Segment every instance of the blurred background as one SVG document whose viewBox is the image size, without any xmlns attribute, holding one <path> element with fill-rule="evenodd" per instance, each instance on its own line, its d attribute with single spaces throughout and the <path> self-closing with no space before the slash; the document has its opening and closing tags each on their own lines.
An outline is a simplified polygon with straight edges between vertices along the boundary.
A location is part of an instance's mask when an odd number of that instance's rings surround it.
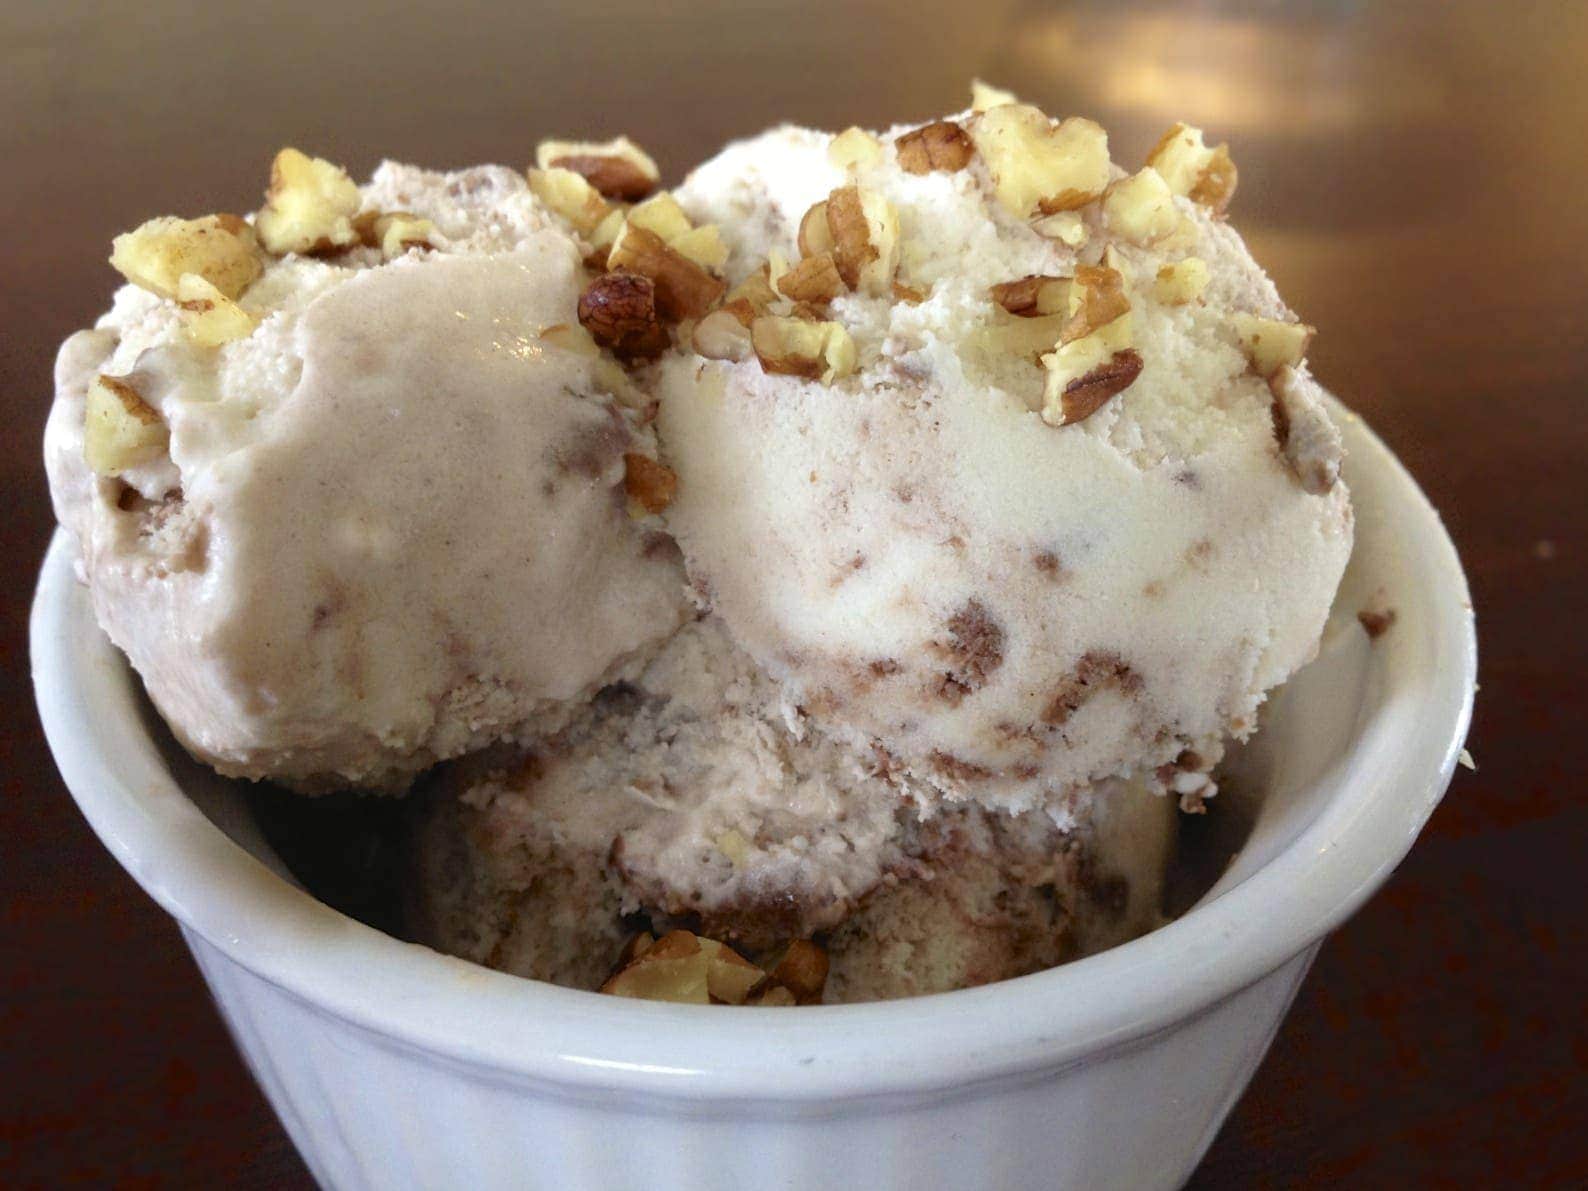
<svg viewBox="0 0 1588 1191">
<path fill-rule="evenodd" d="M 99 314 L 118 279 L 104 262 L 112 236 L 155 214 L 254 209 L 274 150 L 287 142 L 365 174 L 384 156 L 442 168 L 491 161 L 523 167 L 541 137 L 633 135 L 674 179 L 724 141 L 784 120 L 833 128 L 921 120 L 964 107 L 975 74 L 1060 114 L 1089 114 L 1109 127 L 1115 160 L 1134 168 L 1167 125 L 1181 118 L 1230 143 L 1242 178 L 1231 216 L 1292 306 L 1322 331 L 1311 352 L 1314 372 L 1377 428 L 1442 509 L 1470 572 L 1479 618 L 1482 687 L 1470 746 L 1480 769 L 1459 776 L 1423 840 L 1382 895 L 1327 945 L 1259 1076 L 1215 1143 L 1192 1186 L 1588 1185 L 1588 1030 L 1579 1000 L 1588 980 L 1580 873 L 1588 843 L 1588 772 L 1579 740 L 1585 701 L 1588 495 L 1588 5 L 1575 0 L 1234 3 L 813 2 L 528 4 L 222 3 L 0 3 L 0 394 L 4 415 L 3 725 L 0 738 L 0 1186 L 309 1187 L 309 1178 L 232 1050 L 170 923 L 116 868 L 72 808 L 41 742 L 27 678 L 25 628 L 31 580 L 53 525 L 38 454 L 55 345 Z"/>
</svg>

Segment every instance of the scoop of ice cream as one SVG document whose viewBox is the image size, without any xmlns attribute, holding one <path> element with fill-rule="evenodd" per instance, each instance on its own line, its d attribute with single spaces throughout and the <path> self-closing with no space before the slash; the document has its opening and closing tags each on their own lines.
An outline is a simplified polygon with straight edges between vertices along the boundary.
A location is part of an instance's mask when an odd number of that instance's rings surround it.
<svg viewBox="0 0 1588 1191">
<path fill-rule="evenodd" d="M 193 752 L 227 774 L 306 785 L 399 786 L 422 767 L 559 716 L 644 659 L 683 620 L 686 598 L 676 550 L 653 517 L 632 517 L 625 495 L 625 456 L 655 455 L 652 433 L 613 394 L 612 367 L 547 330 L 573 324 L 582 275 L 579 245 L 542 213 L 519 174 L 490 168 L 445 176 L 387 164 L 362 196 L 373 210 L 404 209 L 434 221 L 433 248 L 383 263 L 381 251 L 359 248 L 330 259 L 274 258 L 238 302 L 259 323 L 252 333 L 216 348 L 192 342 L 175 301 L 127 285 L 96 329 L 70 339 L 61 353 L 45 451 L 59 519 L 75 534 L 99 621 L 132 662 L 169 725 Z M 169 428 L 169 449 L 111 478 L 84 463 L 85 391 L 98 375 L 129 385 Z"/>
<path fill-rule="evenodd" d="M 1029 972 L 1124 940 L 1156 925 L 1174 827 L 1172 802 L 1118 781 L 1066 817 L 1066 829 L 1044 810 L 1016 816 L 968 805 L 939 810 L 872 755 L 859 755 L 815 729 L 728 635 L 719 621 L 709 616 L 683 628 L 637 677 L 604 691 L 573 723 L 519 753 L 486 753 L 445 766 L 428 794 L 410 895 L 415 934 L 441 948 L 521 974 L 592 989 L 607 977 L 629 933 L 685 926 L 764 957 L 796 938 L 831 937 L 835 999 L 854 1000 L 946 990 Z"/>
<path fill-rule="evenodd" d="M 1179 194 L 1167 198 L 1172 232 L 1145 246 L 1124 233 L 1129 212 L 1096 198 L 1055 222 L 1011 214 L 980 151 L 955 155 L 957 168 L 903 168 L 894 129 L 868 154 L 820 133 L 786 127 L 730 147 L 689 176 L 677 198 L 696 221 L 717 223 L 730 247 L 730 281 L 820 252 L 823 227 L 799 243 L 809 209 L 851 185 L 891 208 L 898 227 L 894 284 L 841 286 L 819 316 L 842 325 L 856 345 L 852 375 L 825 360 L 802 376 L 779 374 L 753 355 L 736 362 L 681 353 L 661 365 L 659 435 L 682 486 L 666 520 L 683 547 L 694 584 L 739 641 L 817 724 L 853 745 L 882 748 L 903 770 L 953 796 L 1024 808 L 1111 775 L 1149 774 L 1193 792 L 1226 735 L 1250 732 L 1263 694 L 1311 657 L 1351 545 L 1351 511 L 1317 389 L 1303 369 L 1285 371 L 1285 391 L 1320 456 L 1311 470 L 1333 485 L 1304 482 L 1276 436 L 1275 395 L 1252 363 L 1253 347 L 1239 316 L 1292 317 L 1237 235 L 1221 220 Z M 1107 267 L 1129 308 L 1134 379 L 1082 420 L 1055 426 L 1037 356 L 1071 335 L 1077 309 L 1023 310 L 1006 284 L 1036 277 L 1078 286 L 1080 266 Z M 1186 287 L 1160 269 L 1196 260 Z"/>
</svg>

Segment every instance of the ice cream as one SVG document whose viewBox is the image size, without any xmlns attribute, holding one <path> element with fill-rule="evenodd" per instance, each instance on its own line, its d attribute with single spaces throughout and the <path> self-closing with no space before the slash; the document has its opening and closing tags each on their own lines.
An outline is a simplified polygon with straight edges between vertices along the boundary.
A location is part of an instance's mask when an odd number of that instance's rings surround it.
<svg viewBox="0 0 1588 1191">
<path fill-rule="evenodd" d="M 684 548 L 691 576 L 740 642 L 820 724 L 857 747 L 884 747 L 911 776 L 950 795 L 1026 809 L 1100 779 L 1196 759 L 1165 779 L 1189 795 L 1227 736 L 1249 733 L 1263 694 L 1311 657 L 1351 545 L 1350 503 L 1342 485 L 1309 492 L 1275 435 L 1274 395 L 1242 340 L 1239 316 L 1293 320 L 1237 235 L 1210 210 L 1159 185 L 1165 231 L 1150 240 L 1101 195 L 1045 230 L 1009 210 L 981 153 L 956 168 L 914 172 L 901 164 L 901 127 L 874 139 L 784 128 L 730 147 L 694 172 L 677 192 L 684 209 L 723 228 L 730 281 L 798 258 L 810 209 L 853 187 L 895 226 L 895 269 L 882 285 L 836 293 L 826 310 L 854 342 L 854 371 L 829 383 L 771 372 L 755 357 L 706 363 L 681 353 L 662 364 L 659 428 L 667 457 L 685 480 L 667 521 Z M 1060 297 L 1053 315 L 1009 314 L 998 289 L 1024 279 L 1067 279 L 1101 264 L 1121 280 L 1138 376 L 1082 422 L 1055 426 L 1045 420 L 1043 351 L 1051 352 L 1074 315 Z M 1311 377 L 1287 367 L 1282 377 L 1300 424 L 1332 436 Z M 1161 287 L 1191 260 L 1203 280 L 1193 301 Z"/>
<path fill-rule="evenodd" d="M 1353 539 L 1338 436 L 1304 360 L 1309 336 L 1223 219 L 1237 177 L 1228 150 L 1177 124 L 1134 173 L 1113 164 L 1103 129 L 981 92 L 976 110 L 879 134 L 782 128 L 726 148 L 669 193 L 633 143 L 544 142 L 527 176 L 493 166 L 443 175 L 387 164 L 362 190 L 332 164 L 284 150 L 257 216 L 154 221 L 117 241 L 113 262 L 129 280 L 108 316 L 63 347 L 46 447 L 59 518 L 77 537 L 96 612 L 183 743 L 223 772 L 298 785 L 402 789 L 421 773 L 405 901 L 414 935 L 440 949 L 535 979 L 632 996 L 758 1004 L 857 1001 L 943 991 L 1032 972 L 1130 939 L 1157 924 L 1180 809 L 1204 807 L 1226 742 L 1253 732 L 1262 700 L 1314 653 Z"/>
<path fill-rule="evenodd" d="M 1021 974 L 1124 940 L 1155 925 L 1174 819 L 1172 802 L 1119 781 L 1066 813 L 1067 830 L 1042 810 L 1015 816 L 972 805 L 942 811 L 877 755 L 857 753 L 831 740 L 730 640 L 719 618 L 707 617 L 682 628 L 640 675 L 603 693 L 574 722 L 527 752 L 497 750 L 446 766 L 426 796 L 414 921 L 424 942 L 510 971 L 575 987 L 599 986 L 637 921 L 658 932 L 680 925 L 759 957 L 821 933 L 832 964 L 826 1000 L 870 1000 L 957 987 Z"/>
<path fill-rule="evenodd" d="M 554 719 L 636 664 L 680 624 L 686 604 L 676 550 L 653 517 L 628 513 L 624 456 L 655 455 L 653 436 L 619 396 L 629 391 L 618 369 L 567 337 L 584 276 L 575 240 L 544 213 L 520 174 L 492 167 L 449 176 L 386 165 L 360 197 L 366 210 L 405 209 L 432 220 L 431 245 L 386 262 L 378 249 L 357 248 L 331 259 L 271 257 L 237 301 L 256 329 L 219 347 L 196 344 L 180 304 L 128 284 L 97 328 L 70 339 L 61 354 L 45 449 L 60 522 L 75 534 L 98 619 L 131 660 L 163 716 L 190 750 L 225 773 L 307 786 L 400 787 L 426 766 Z M 169 446 L 113 475 L 96 474 L 85 459 L 85 404 L 99 375 L 133 387 L 169 430 Z"/>
</svg>

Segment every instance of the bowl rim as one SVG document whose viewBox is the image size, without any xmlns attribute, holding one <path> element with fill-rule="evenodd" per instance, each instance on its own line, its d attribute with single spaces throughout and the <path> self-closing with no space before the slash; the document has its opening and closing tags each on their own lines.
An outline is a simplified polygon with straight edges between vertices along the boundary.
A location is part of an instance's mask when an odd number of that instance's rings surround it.
<svg viewBox="0 0 1588 1191">
<path fill-rule="evenodd" d="M 1330 400 L 1356 469 L 1377 467 L 1385 502 L 1413 520 L 1425 558 L 1416 582 L 1443 589 L 1431 627 L 1440 673 L 1391 769 L 1345 787 L 1293 841 L 1250 876 L 1174 922 L 1123 946 L 1051 970 L 974 989 L 874 1004 L 811 1007 L 778 1015 L 750 1009 L 667 1005 L 612 998 L 509 976 L 391 938 L 333 911 L 262 863 L 213 823 L 180 790 L 136 714 L 135 682 L 119 653 L 93 624 L 88 595 L 75 578 L 73 542 L 58 529 L 45 558 L 30 620 L 32 668 L 41 721 L 62 777 L 94 830 L 123 867 L 171 916 L 234 962 L 299 1001 L 406 1049 L 571 1094 L 622 1092 L 661 1099 L 806 1103 L 940 1092 L 1064 1066 L 1160 1032 L 1262 979 L 1335 928 L 1363 903 L 1403 858 L 1451 780 L 1470 721 L 1476 673 L 1476 633 L 1470 597 L 1454 546 L 1434 509 L 1402 466 L 1359 417 Z"/>
</svg>

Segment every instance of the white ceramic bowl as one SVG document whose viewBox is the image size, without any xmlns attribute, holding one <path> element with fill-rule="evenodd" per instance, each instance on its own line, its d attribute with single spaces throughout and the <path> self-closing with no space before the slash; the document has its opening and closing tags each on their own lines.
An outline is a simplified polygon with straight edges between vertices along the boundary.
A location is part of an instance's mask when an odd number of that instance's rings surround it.
<svg viewBox="0 0 1588 1191">
<path fill-rule="evenodd" d="M 1359 907 L 1405 854 L 1447 786 L 1469 721 L 1475 669 L 1474 623 L 1463 573 L 1438 517 L 1397 462 L 1354 416 L 1336 407 L 1350 454 L 1346 472 L 1357 504 L 1357 548 L 1318 660 L 1277 695 L 1260 742 L 1266 798 L 1251 837 L 1219 882 L 1189 914 L 1143 939 L 1056 970 L 973 990 L 892 1003 L 772 1011 L 643 1003 L 576 992 L 506 976 L 397 941 L 334 912 L 301 890 L 264 842 L 238 790 L 184 760 L 158 727 L 122 657 L 99 632 L 72 572 L 69 543 L 58 535 L 44 566 L 31 623 L 34 677 L 43 724 L 66 783 L 99 836 L 134 877 L 178 922 L 247 1061 L 318 1180 L 332 1188 L 907 1188 L 942 1187 L 1147 1188 L 1177 1185 L 1189 1175 L 1263 1055 L 1323 936 Z M 1355 621 L 1356 609 L 1383 601 L 1398 611 L 1396 626 L 1371 646 Z"/>
</svg>

